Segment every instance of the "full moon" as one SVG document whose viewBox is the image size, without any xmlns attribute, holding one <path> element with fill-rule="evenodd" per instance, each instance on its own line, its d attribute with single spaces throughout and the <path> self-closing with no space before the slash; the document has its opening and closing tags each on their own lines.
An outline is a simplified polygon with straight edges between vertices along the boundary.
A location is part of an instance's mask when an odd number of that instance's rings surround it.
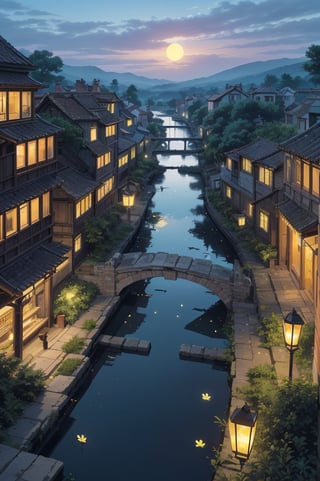
<svg viewBox="0 0 320 481">
<path fill-rule="evenodd" d="M 169 60 L 174 61 L 179 61 L 184 55 L 184 50 L 182 46 L 180 44 L 176 43 L 173 43 L 169 45 L 166 50 L 166 54 Z"/>
</svg>

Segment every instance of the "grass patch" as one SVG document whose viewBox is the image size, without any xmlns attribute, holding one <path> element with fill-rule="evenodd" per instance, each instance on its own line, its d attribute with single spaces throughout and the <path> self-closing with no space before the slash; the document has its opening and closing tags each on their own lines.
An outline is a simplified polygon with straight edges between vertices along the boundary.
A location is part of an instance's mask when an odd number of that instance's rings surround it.
<svg viewBox="0 0 320 481">
<path fill-rule="evenodd" d="M 58 368 L 56 372 L 56 375 L 60 375 L 69 376 L 78 368 L 82 361 L 81 359 L 77 358 L 68 358 L 63 361 Z"/>
<path fill-rule="evenodd" d="M 89 331 L 93 330 L 96 327 L 97 321 L 93 319 L 88 319 L 83 322 L 82 329 Z"/>
<path fill-rule="evenodd" d="M 64 344 L 62 348 L 65 353 L 70 354 L 80 354 L 85 344 L 85 340 L 76 335 L 74 337 Z"/>
</svg>

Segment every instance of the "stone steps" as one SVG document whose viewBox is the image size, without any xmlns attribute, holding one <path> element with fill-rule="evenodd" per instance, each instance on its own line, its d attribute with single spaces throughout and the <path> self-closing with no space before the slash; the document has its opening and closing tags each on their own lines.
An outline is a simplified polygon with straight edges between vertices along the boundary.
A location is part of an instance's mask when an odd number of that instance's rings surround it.
<svg viewBox="0 0 320 481">
<path fill-rule="evenodd" d="M 135 352 L 143 354 L 149 354 L 151 347 L 151 342 L 149 341 L 123 337 L 107 335 L 101 335 L 98 340 L 98 344 L 108 348 L 115 349 L 127 352 Z"/>
<path fill-rule="evenodd" d="M 215 361 L 226 362 L 227 360 L 226 354 L 224 348 L 213 348 L 195 345 L 182 344 L 179 353 L 181 357 L 186 358 L 190 358 L 202 360 Z"/>
</svg>

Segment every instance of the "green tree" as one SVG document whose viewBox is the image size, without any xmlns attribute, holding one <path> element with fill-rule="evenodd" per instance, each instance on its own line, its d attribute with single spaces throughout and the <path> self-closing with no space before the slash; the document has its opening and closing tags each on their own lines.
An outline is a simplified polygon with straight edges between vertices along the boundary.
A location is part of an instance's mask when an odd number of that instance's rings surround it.
<svg viewBox="0 0 320 481">
<path fill-rule="evenodd" d="M 286 124 L 282 122 L 269 122 L 255 130 L 255 135 L 266 138 L 274 142 L 280 143 L 292 137 L 297 134 L 297 129 L 294 125 Z"/>
<path fill-rule="evenodd" d="M 309 72 L 311 75 L 311 79 L 314 84 L 320 84 L 320 45 L 316 45 L 314 44 L 310 46 L 306 52 L 306 57 L 310 60 L 303 64 L 303 66 L 305 71 Z"/>
<path fill-rule="evenodd" d="M 265 77 L 263 84 L 263 86 L 268 87 L 276 87 L 278 84 L 279 80 L 277 76 L 272 74 L 267 74 Z"/>
<path fill-rule="evenodd" d="M 302 83 L 303 82 L 301 77 L 299 76 L 292 77 L 291 75 L 287 73 L 283 73 L 281 77 L 280 84 L 280 88 L 287 87 L 294 89 L 298 88 Z"/>
<path fill-rule="evenodd" d="M 54 82 L 60 82 L 65 78 L 62 76 L 54 75 L 62 71 L 63 65 L 61 58 L 57 56 L 53 56 L 53 53 L 46 50 L 38 51 L 40 50 L 35 50 L 29 57 L 29 59 L 33 65 L 38 69 L 31 73 L 32 77 L 36 80 L 46 85 L 49 85 Z"/>
<path fill-rule="evenodd" d="M 141 103 L 138 98 L 138 92 L 136 87 L 134 86 L 136 85 L 131 84 L 127 89 L 124 94 L 124 98 L 130 103 L 134 104 L 135 105 L 141 105 Z"/>
<path fill-rule="evenodd" d="M 117 93 L 119 89 L 119 83 L 117 79 L 113 79 L 110 85 L 110 89 L 115 93 Z"/>
</svg>

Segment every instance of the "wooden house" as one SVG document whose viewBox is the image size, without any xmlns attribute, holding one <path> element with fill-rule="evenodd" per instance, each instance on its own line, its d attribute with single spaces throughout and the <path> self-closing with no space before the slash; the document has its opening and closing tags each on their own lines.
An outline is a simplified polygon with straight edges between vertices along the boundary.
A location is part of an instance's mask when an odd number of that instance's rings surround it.
<svg viewBox="0 0 320 481">
<path fill-rule="evenodd" d="M 58 161 L 57 143 L 56 139 L 61 129 L 35 115 L 34 96 L 41 85 L 30 78 L 29 74 L 34 68 L 31 62 L 0 36 L 0 155 L 1 159 L 0 180 L 0 347 L 2 352 L 11 352 L 18 357 L 23 358 L 23 346 L 41 330 L 53 322 L 52 314 L 53 294 L 54 289 L 64 277 L 71 272 L 71 264 L 69 257 L 70 249 L 61 243 L 53 242 L 53 191 L 58 183 L 56 176 Z"/>
</svg>

